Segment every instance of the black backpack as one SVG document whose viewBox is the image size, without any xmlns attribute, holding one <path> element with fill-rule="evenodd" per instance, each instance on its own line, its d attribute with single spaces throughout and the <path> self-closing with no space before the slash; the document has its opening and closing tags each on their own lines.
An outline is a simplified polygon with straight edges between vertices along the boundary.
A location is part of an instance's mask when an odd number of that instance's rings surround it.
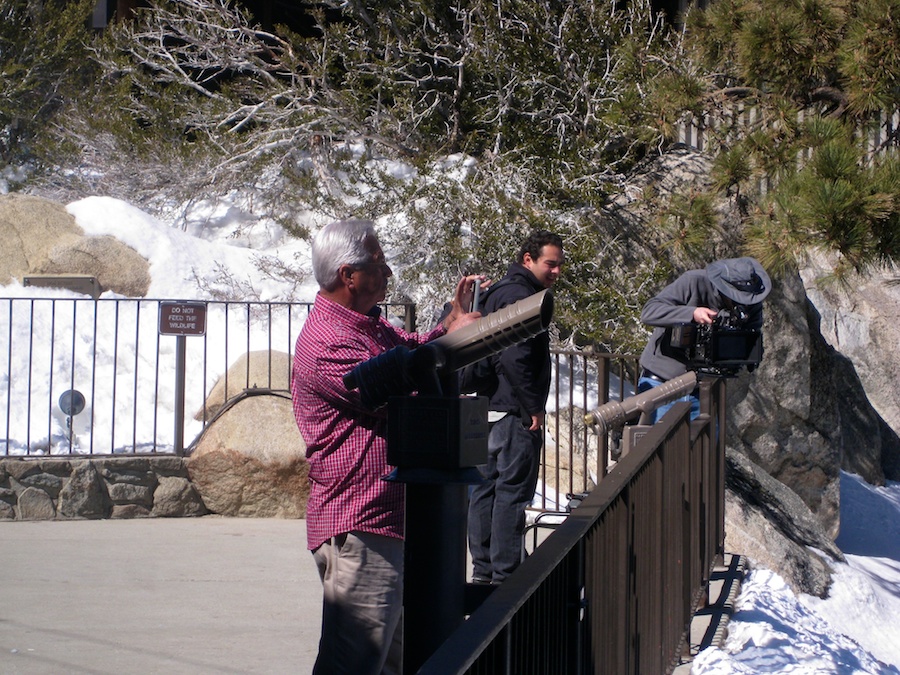
<svg viewBox="0 0 900 675">
<path fill-rule="evenodd" d="M 495 393 L 499 385 L 496 370 L 496 365 L 499 355 L 495 354 L 467 365 L 458 372 L 458 380 L 460 393 L 465 394 L 475 393 L 489 397 Z M 480 295 L 477 306 L 473 311 L 478 311 L 486 315 L 485 309 L 488 298 L 493 291 L 502 286 L 514 282 L 512 278 L 504 278 L 491 286 Z"/>
</svg>

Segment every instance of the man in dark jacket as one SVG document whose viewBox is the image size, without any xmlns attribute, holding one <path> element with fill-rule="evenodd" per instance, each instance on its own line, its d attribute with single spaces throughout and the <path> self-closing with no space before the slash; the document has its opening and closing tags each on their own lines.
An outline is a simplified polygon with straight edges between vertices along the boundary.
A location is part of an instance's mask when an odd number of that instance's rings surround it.
<svg viewBox="0 0 900 675">
<path fill-rule="evenodd" d="M 470 500 L 468 523 L 469 546 L 473 561 L 473 583 L 500 583 L 521 563 L 526 508 L 533 498 L 537 481 L 546 401 L 549 393 L 551 374 L 548 333 L 544 332 L 504 351 L 495 362 L 498 384 L 490 396 L 488 462 L 479 469 L 487 482 L 474 487 Z M 564 260 L 562 241 L 558 235 L 541 229 L 531 234 L 521 245 L 516 262 L 509 267 L 506 275 L 487 299 L 485 311 L 489 313 L 551 287 L 559 276 Z"/>
<path fill-rule="evenodd" d="M 721 310 L 733 311 L 740 305 L 748 315 L 746 329 L 760 329 L 763 322 L 762 302 L 771 290 L 770 278 L 757 260 L 747 257 L 714 261 L 705 268 L 686 272 L 646 303 L 641 314 L 641 322 L 655 327 L 640 359 L 642 371 L 639 383 L 640 393 L 687 372 L 687 356 L 684 350 L 671 345 L 671 328 L 682 323 L 712 324 Z M 699 401 L 694 395 L 682 398 L 692 402 L 692 420 L 699 414 Z M 653 417 L 655 423 L 675 402 L 658 407 Z"/>
</svg>

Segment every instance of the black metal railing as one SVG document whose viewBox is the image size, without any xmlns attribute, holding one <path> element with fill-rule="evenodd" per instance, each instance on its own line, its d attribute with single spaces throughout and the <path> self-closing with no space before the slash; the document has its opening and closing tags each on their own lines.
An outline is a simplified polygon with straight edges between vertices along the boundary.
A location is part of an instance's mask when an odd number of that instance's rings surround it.
<svg viewBox="0 0 900 675">
<path fill-rule="evenodd" d="M 290 359 L 299 329 L 309 311 L 311 303 L 203 302 L 205 321 L 203 334 L 161 335 L 160 308 L 181 302 L 164 300 L 61 298 L 4 298 L 0 300 L 0 359 L 0 455 L 98 455 L 148 453 L 181 453 L 184 443 L 200 434 L 221 404 L 251 388 L 289 390 Z M 608 470 L 607 438 L 591 433 L 583 423 L 584 412 L 613 398 L 630 394 L 636 381 L 637 363 L 634 357 L 572 350 L 553 350 L 554 388 L 548 403 L 551 434 L 544 453 L 538 509 L 557 510 L 566 493 L 588 492 Z M 408 330 L 415 330 L 415 306 L 410 303 L 386 303 L 383 309 Z M 268 362 L 262 377 L 251 375 L 251 360 L 242 356 L 259 351 Z M 222 390 L 223 400 L 213 409 L 206 402 L 215 385 Z M 84 398 L 81 409 L 71 405 L 72 391 Z"/>
<path fill-rule="evenodd" d="M 1 298 L 0 307 L 0 355 L 0 454 L 21 456 L 78 454 L 181 453 L 180 439 L 197 436 L 212 417 L 205 404 L 210 390 L 222 378 L 226 394 L 231 395 L 252 387 L 289 388 L 290 358 L 299 329 L 310 309 L 311 303 L 199 302 L 206 311 L 203 334 L 163 334 L 159 308 L 179 301 L 143 299 L 33 298 Z M 267 376 L 250 384 L 250 364 L 229 383 L 229 370 L 238 358 L 253 351 L 288 355 L 269 367 Z M 389 303 L 385 308 L 409 328 L 415 321 L 414 307 L 408 303 Z"/>
<path fill-rule="evenodd" d="M 488 675 L 565 673 L 578 674 L 609 673 L 622 674 L 665 673 L 674 670 L 684 649 L 692 611 L 702 602 L 714 565 L 722 559 L 724 540 L 724 381 L 718 380 L 701 384 L 701 415 L 694 423 L 689 420 L 690 403 L 679 402 L 655 425 L 508 579 L 491 594 L 424 664 L 418 673 L 429 675 L 472 673 Z"/>
</svg>

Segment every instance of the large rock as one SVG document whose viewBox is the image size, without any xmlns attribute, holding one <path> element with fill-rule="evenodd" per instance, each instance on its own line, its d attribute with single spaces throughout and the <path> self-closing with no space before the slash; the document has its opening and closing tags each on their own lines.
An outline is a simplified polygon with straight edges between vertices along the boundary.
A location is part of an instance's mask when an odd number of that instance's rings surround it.
<svg viewBox="0 0 900 675">
<path fill-rule="evenodd" d="M 21 281 L 24 276 L 40 274 L 87 274 L 97 278 L 102 291 L 111 290 L 129 297 L 142 297 L 146 295 L 150 282 L 149 263 L 134 250 L 111 236 L 97 237 L 86 236 L 73 217 L 60 204 L 38 197 L 14 193 L 0 196 L 0 239 L 3 243 L 4 254 L 0 259 L 0 284 L 7 285 L 14 279 Z"/>
<path fill-rule="evenodd" d="M 841 413 L 841 469 L 860 476 L 873 485 L 884 485 L 885 479 L 900 480 L 900 438 L 878 413 L 869 401 L 866 390 L 852 362 L 844 355 L 835 351 L 832 357 L 832 374 L 837 392 L 838 406 Z"/>
<path fill-rule="evenodd" d="M 309 492 L 305 447 L 294 420 L 290 397 L 268 394 L 257 394 L 244 397 L 209 425 L 197 442 L 188 460 L 188 471 L 206 506 L 211 512 L 229 516 L 303 518 L 306 514 L 306 503 Z"/>
<path fill-rule="evenodd" d="M 822 553 L 833 560 L 844 560 L 843 554 L 807 506 L 792 490 L 773 478 L 739 452 L 726 451 L 726 550 L 748 554 L 755 564 L 761 565 L 778 573 L 791 585 L 795 592 L 825 597 L 831 584 L 831 569 Z"/>
<path fill-rule="evenodd" d="M 820 336 L 799 278 L 795 276 L 777 281 L 765 304 L 764 345 L 765 352 L 762 363 L 756 371 L 728 382 L 728 411 L 727 430 L 729 447 L 739 450 L 756 464 L 797 493 L 815 514 L 833 538 L 839 532 L 839 478 L 841 459 L 840 411 L 834 382 L 831 376 L 831 351 Z"/>
<path fill-rule="evenodd" d="M 897 456 L 900 440 L 874 409 L 852 363 L 825 341 L 820 329 L 820 316 L 807 297 L 799 274 L 778 281 L 766 302 L 766 319 L 764 329 L 765 356 L 759 370 L 729 383 L 729 446 L 740 450 L 754 462 L 796 492 L 812 510 L 833 538 L 839 532 L 840 472 L 841 468 L 861 475 L 872 484 L 884 484 L 884 457 Z"/>
<path fill-rule="evenodd" d="M 227 373 L 217 380 L 206 399 L 204 407 L 196 411 L 193 419 L 200 420 L 213 418 L 227 401 L 248 389 L 271 389 L 285 391 L 289 391 L 289 379 L 292 363 L 292 356 L 286 352 L 263 350 L 243 354 L 229 367 Z"/>
<path fill-rule="evenodd" d="M 20 280 L 27 274 L 36 273 L 47 260 L 49 250 L 53 247 L 73 244 L 84 236 L 83 230 L 76 224 L 74 217 L 65 210 L 64 206 L 41 198 L 15 193 L 0 196 L 0 239 L 3 243 L 4 254 L 0 259 L 0 284 L 7 285 L 14 279 Z"/>
<path fill-rule="evenodd" d="M 900 480 L 900 442 L 895 434 L 900 430 L 900 389 L 896 384 L 900 378 L 900 361 L 897 357 L 897 346 L 900 342 L 900 285 L 895 283 L 900 271 L 894 268 L 875 272 L 868 278 L 855 279 L 850 287 L 833 282 L 833 261 L 825 255 L 813 255 L 801 273 L 807 294 L 821 316 L 821 332 L 827 343 L 846 359 L 841 367 L 863 390 L 875 414 L 865 413 L 870 441 L 854 448 L 844 456 L 844 468 L 865 478 L 869 483 L 880 484 L 882 480 L 879 474 L 890 480 Z"/>
<path fill-rule="evenodd" d="M 147 294 L 151 281 L 148 261 L 133 249 L 111 236 L 98 236 L 94 237 L 82 237 L 75 241 L 64 245 L 58 244 L 48 251 L 46 261 L 34 271 L 45 274 L 86 274 L 96 277 L 102 290 L 112 290 L 127 297 L 143 297 Z"/>
</svg>

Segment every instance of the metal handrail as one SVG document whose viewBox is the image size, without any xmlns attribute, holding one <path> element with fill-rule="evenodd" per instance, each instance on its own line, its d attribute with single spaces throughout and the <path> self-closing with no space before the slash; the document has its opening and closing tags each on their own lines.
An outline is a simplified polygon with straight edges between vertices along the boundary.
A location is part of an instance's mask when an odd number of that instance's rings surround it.
<svg viewBox="0 0 900 675">
<path fill-rule="evenodd" d="M 724 537 L 724 383 L 720 380 L 701 384 L 701 415 L 694 423 L 689 421 L 690 403 L 679 402 L 657 423 L 503 584 L 499 586 L 419 669 L 421 675 L 524 673 L 671 673 L 684 647 L 691 614 L 703 599 L 715 563 L 722 560 Z"/>
</svg>

